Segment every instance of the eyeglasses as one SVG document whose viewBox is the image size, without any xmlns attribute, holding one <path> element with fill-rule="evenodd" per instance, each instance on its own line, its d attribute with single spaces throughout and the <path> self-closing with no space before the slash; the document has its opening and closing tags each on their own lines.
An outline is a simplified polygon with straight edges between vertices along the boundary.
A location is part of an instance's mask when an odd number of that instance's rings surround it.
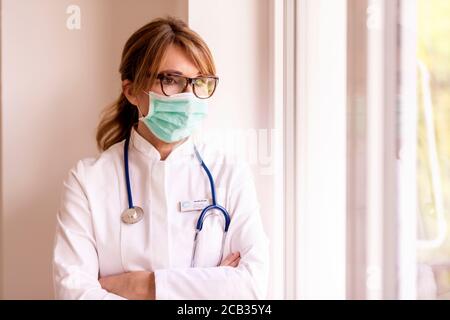
<svg viewBox="0 0 450 320">
<path fill-rule="evenodd" d="M 161 89 L 165 96 L 169 96 L 181 93 L 185 91 L 188 86 L 192 84 L 193 92 L 197 97 L 201 99 L 205 99 L 210 98 L 213 94 L 216 88 L 219 78 L 215 76 L 201 76 L 193 78 L 186 77 L 181 75 L 166 73 L 162 73 L 157 75 L 157 79 L 159 80 L 161 85 Z"/>
</svg>

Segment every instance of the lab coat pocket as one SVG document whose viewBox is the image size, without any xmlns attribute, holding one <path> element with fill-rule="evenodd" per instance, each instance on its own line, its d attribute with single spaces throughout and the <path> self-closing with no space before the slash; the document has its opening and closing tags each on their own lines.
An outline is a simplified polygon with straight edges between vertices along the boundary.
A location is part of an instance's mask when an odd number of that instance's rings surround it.
<svg viewBox="0 0 450 320">
<path fill-rule="evenodd" d="M 214 267 L 221 263 L 222 241 L 224 233 L 225 221 L 223 213 L 221 211 L 214 209 L 207 213 L 204 219 L 203 227 L 198 236 L 198 241 L 195 266 L 198 267 Z M 217 188 L 216 191 L 217 204 L 223 206 L 226 210 L 226 203 L 225 190 L 221 188 Z"/>
<path fill-rule="evenodd" d="M 150 209 L 150 203 L 146 202 L 142 207 L 144 214 L 141 220 L 132 224 L 126 224 L 122 220 L 120 230 L 121 256 L 123 268 L 125 272 L 132 271 L 147 270 L 151 270 L 150 247 L 151 214 Z"/>
</svg>

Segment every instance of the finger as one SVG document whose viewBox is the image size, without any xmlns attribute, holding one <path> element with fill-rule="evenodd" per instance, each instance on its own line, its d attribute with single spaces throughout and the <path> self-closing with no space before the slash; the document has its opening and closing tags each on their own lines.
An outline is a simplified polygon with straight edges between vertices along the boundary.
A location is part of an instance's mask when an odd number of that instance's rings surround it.
<svg viewBox="0 0 450 320">
<path fill-rule="evenodd" d="M 240 258 L 237 259 L 230 264 L 229 266 L 236 268 L 239 264 L 240 260 Z"/>
<path fill-rule="evenodd" d="M 241 256 L 240 258 L 240 253 L 239 252 L 237 253 L 236 254 L 232 260 L 229 264 L 231 264 L 235 262 L 236 260 L 240 260 Z"/>
<path fill-rule="evenodd" d="M 109 292 L 114 292 L 115 288 L 122 280 L 123 276 L 121 275 L 114 275 L 112 276 L 107 276 L 99 279 L 99 282 L 102 288 Z"/>
<path fill-rule="evenodd" d="M 229 255 L 222 261 L 223 262 L 219 265 L 224 266 L 230 265 L 228 264 L 232 262 L 239 256 L 239 253 L 233 253 Z"/>
<path fill-rule="evenodd" d="M 99 281 L 100 284 L 103 289 L 107 290 L 109 289 L 108 286 L 110 282 L 111 281 L 107 281 L 109 280 L 108 277 L 103 277 L 105 278 L 100 278 Z"/>
<path fill-rule="evenodd" d="M 225 264 L 222 265 L 224 266 L 230 266 L 236 263 L 239 263 L 240 259 L 240 257 L 238 254 L 235 258 L 230 261 L 229 261 Z"/>
<path fill-rule="evenodd" d="M 233 253 L 229 254 L 222 262 L 222 264 L 227 264 L 233 261 L 235 257 L 235 254 Z"/>
</svg>

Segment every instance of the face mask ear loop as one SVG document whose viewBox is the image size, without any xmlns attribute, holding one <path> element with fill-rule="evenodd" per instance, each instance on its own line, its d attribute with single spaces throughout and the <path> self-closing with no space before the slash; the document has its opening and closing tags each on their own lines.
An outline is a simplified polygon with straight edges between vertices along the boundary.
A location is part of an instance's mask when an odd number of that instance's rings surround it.
<svg viewBox="0 0 450 320">
<path fill-rule="evenodd" d="M 138 120 L 140 121 L 141 120 L 145 118 L 145 117 L 141 111 L 141 110 L 138 104 L 136 106 L 138 110 L 139 116 Z M 145 92 L 149 97 L 149 93 L 147 93 L 147 92 L 143 90 L 144 94 Z"/>
<path fill-rule="evenodd" d="M 139 106 L 137 104 L 136 107 L 138 110 L 138 122 L 145 118 L 143 115 L 143 113 L 141 111 Z"/>
</svg>

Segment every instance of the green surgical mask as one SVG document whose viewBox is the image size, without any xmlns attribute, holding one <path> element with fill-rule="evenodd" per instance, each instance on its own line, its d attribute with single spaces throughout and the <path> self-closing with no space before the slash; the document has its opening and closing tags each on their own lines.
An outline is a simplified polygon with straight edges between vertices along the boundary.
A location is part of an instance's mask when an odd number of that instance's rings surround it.
<svg viewBox="0 0 450 320">
<path fill-rule="evenodd" d="M 150 91 L 148 94 L 150 99 L 149 106 L 149 111 L 147 115 L 139 118 L 150 130 L 154 135 L 164 142 L 171 143 L 179 141 L 191 135 L 194 130 L 198 128 L 207 114 L 208 105 L 205 100 L 199 99 L 192 92 L 187 92 L 173 95 L 169 97 L 168 96 L 160 95 Z"/>
</svg>

